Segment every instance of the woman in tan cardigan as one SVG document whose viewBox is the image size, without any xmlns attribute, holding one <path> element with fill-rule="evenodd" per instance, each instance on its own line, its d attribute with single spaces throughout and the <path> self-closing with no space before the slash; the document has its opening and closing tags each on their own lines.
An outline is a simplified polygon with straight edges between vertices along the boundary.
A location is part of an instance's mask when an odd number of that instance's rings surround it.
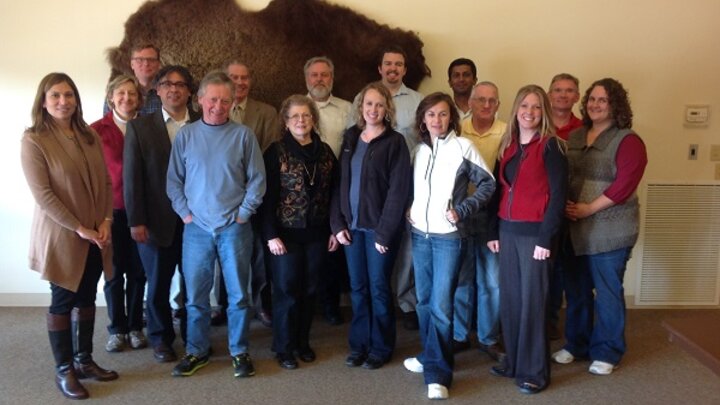
<svg viewBox="0 0 720 405">
<path fill-rule="evenodd" d="M 118 374 L 101 368 L 91 359 L 97 285 L 103 270 L 110 276 L 112 250 L 110 244 L 110 230 L 112 219 L 112 197 L 111 182 L 104 163 L 101 143 L 95 132 L 83 121 L 80 97 L 73 80 L 64 73 L 50 73 L 40 82 L 32 110 L 32 125 L 22 137 L 21 159 L 25 176 L 36 203 L 32 226 L 29 258 L 30 268 L 40 273 L 42 278 L 50 282 L 51 302 L 47 316 L 47 321 L 50 343 L 56 363 L 56 384 L 65 396 L 75 399 L 87 399 L 88 393 L 78 380 L 84 378 L 106 381 L 116 379 Z"/>
</svg>

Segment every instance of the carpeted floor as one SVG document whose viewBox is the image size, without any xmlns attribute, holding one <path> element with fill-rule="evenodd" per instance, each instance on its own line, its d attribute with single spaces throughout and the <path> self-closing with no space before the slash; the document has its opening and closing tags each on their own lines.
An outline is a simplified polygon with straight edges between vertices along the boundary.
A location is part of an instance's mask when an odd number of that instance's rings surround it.
<svg viewBox="0 0 720 405">
<path fill-rule="evenodd" d="M 293 404 L 416 404 L 428 401 L 422 377 L 406 371 L 401 364 L 403 359 L 416 353 L 419 348 L 417 334 L 398 328 L 397 350 L 393 361 L 379 370 L 352 369 L 345 366 L 347 324 L 331 328 L 318 317 L 312 332 L 312 344 L 318 355 L 318 361 L 290 371 L 279 369 L 270 350 L 271 331 L 254 321 L 251 328 L 251 352 L 258 374 L 249 379 L 235 379 L 232 374 L 231 363 L 226 351 L 226 327 L 213 328 L 212 343 L 215 353 L 210 364 L 191 377 L 177 378 L 169 376 L 173 364 L 158 364 L 153 360 L 151 349 L 109 354 L 103 350 L 107 335 L 105 309 L 101 308 L 95 336 L 95 358 L 100 365 L 118 371 L 121 377 L 112 383 L 86 382 L 92 400 L 115 404 Z M 720 404 L 720 378 L 678 347 L 669 342 L 661 323 L 665 319 L 696 314 L 698 310 L 629 310 L 627 336 L 629 350 L 618 370 L 608 377 L 593 376 L 587 372 L 588 362 L 552 366 L 552 383 L 546 391 L 534 396 L 520 394 L 511 380 L 490 376 L 487 371 L 493 363 L 475 349 L 457 354 L 455 378 L 450 394 L 450 404 L 509 404 L 522 403 L 547 404 Z M 48 346 L 44 315 L 46 308 L 6 308 L 0 308 L 0 404 L 46 404 L 69 403 L 54 386 L 52 357 Z M 551 347 L 556 351 L 563 343 L 555 341 Z M 175 348 L 183 352 L 177 342 Z"/>
</svg>

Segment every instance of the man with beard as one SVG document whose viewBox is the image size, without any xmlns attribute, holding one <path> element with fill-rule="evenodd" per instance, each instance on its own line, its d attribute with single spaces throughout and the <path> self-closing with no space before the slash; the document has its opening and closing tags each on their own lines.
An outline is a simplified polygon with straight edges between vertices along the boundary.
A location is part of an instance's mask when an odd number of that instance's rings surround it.
<svg viewBox="0 0 720 405">
<path fill-rule="evenodd" d="M 310 58 L 304 66 L 305 79 L 308 95 L 314 102 L 318 109 L 320 117 L 319 128 L 320 136 L 331 148 L 336 157 L 339 157 L 345 126 L 351 116 L 352 104 L 347 101 L 331 95 L 334 81 L 334 64 L 329 58 L 321 56 Z M 343 249 L 339 249 L 329 253 L 321 277 L 318 293 L 318 297 L 324 317 L 329 324 L 334 325 L 342 324 L 343 319 L 339 309 L 340 294 L 348 277 L 344 253 Z"/>
<path fill-rule="evenodd" d="M 306 63 L 304 67 L 305 80 L 309 97 L 315 102 L 320 114 L 319 130 L 321 137 L 331 148 L 337 158 L 339 154 L 344 130 L 352 109 L 352 103 L 331 95 L 334 82 L 334 64 L 328 57 L 311 57 Z"/>
<path fill-rule="evenodd" d="M 453 98 L 460 117 L 461 122 L 472 116 L 472 113 L 469 102 L 470 97 L 473 87 L 477 81 L 477 70 L 473 61 L 466 58 L 458 58 L 451 62 L 448 68 L 448 81 L 453 93 Z"/>
</svg>

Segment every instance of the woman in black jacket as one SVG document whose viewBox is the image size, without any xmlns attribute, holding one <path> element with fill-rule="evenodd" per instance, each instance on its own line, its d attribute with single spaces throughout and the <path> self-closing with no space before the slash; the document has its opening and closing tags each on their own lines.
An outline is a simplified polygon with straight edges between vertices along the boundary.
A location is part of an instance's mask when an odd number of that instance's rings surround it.
<svg viewBox="0 0 720 405">
<path fill-rule="evenodd" d="M 349 337 L 350 353 L 345 362 L 347 366 L 374 369 L 380 368 L 391 358 L 395 344 L 395 320 L 390 280 L 399 240 L 399 235 L 408 198 L 411 180 L 411 170 L 409 153 L 403 136 L 394 130 L 394 106 L 391 95 L 381 83 L 371 83 L 360 92 L 359 121 L 345 132 L 340 158 L 341 181 L 334 203 L 331 227 L 337 239 L 345 248 L 350 278 L 353 316 Z"/>
</svg>

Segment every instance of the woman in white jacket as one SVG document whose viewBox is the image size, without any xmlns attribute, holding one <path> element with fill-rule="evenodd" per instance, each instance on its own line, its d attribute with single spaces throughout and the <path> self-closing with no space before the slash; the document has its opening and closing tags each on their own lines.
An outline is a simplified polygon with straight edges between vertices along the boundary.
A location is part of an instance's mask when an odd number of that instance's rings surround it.
<svg viewBox="0 0 720 405">
<path fill-rule="evenodd" d="M 432 93 L 419 104 L 416 114 L 416 126 L 421 139 L 413 154 L 414 187 L 413 202 L 408 214 L 408 219 L 412 226 L 412 241 L 419 324 L 423 350 L 418 356 L 406 359 L 404 365 L 410 372 L 423 373 L 430 399 L 444 399 L 448 397 L 448 388 L 452 382 L 453 356 L 452 340 L 453 296 L 466 243 L 463 220 L 478 211 L 492 195 L 495 187 L 495 180 L 471 141 L 458 137 L 455 131 L 459 126 L 459 117 L 450 96 L 443 93 Z"/>
</svg>

